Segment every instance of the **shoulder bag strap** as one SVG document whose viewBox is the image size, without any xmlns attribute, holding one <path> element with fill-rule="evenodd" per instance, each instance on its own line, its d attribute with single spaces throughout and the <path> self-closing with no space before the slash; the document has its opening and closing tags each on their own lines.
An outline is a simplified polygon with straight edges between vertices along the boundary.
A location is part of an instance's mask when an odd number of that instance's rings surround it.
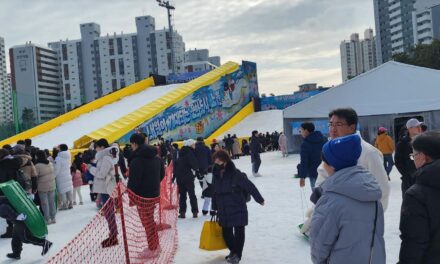
<svg viewBox="0 0 440 264">
<path fill-rule="evenodd" d="M 370 250 L 369 264 L 372 264 L 373 258 L 373 251 L 375 239 L 375 234 L 377 225 L 378 211 L 378 203 L 376 200 L 375 205 L 375 215 L 374 226 L 373 230 L 372 239 L 371 243 Z"/>
</svg>

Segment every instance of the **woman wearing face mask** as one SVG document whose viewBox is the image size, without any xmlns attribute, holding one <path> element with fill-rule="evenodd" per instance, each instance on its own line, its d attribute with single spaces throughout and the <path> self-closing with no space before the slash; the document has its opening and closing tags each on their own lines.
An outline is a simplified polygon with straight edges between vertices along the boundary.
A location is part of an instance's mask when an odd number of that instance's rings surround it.
<svg viewBox="0 0 440 264">
<path fill-rule="evenodd" d="M 222 226 L 224 239 L 231 253 L 226 258 L 227 262 L 236 264 L 240 262 L 244 245 L 245 235 L 245 227 L 248 223 L 248 213 L 246 203 L 250 194 L 258 204 L 264 205 L 264 200 L 260 193 L 253 183 L 248 179 L 246 175 L 236 168 L 227 152 L 220 150 L 214 154 L 213 159 L 215 164 L 213 170 L 213 185 L 212 183 L 213 193 L 212 208 L 211 215 L 218 214 L 219 224 Z"/>
</svg>

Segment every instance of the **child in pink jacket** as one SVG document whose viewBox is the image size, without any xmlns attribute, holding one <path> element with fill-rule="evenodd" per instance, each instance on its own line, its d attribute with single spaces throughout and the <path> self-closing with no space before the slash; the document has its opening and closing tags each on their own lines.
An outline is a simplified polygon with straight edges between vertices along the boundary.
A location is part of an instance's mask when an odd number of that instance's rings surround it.
<svg viewBox="0 0 440 264">
<path fill-rule="evenodd" d="M 83 205 L 83 201 L 81 193 L 81 187 L 83 184 L 82 176 L 81 171 L 72 166 L 71 167 L 71 172 L 74 190 L 73 193 L 73 205 L 76 205 L 76 194 L 78 194 L 80 203 L 78 204 Z"/>
</svg>

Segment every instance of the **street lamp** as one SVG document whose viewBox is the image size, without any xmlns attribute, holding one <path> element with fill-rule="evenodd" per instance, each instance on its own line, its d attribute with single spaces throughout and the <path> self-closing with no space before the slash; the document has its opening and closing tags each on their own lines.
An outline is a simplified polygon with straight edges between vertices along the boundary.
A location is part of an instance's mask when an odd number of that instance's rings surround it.
<svg viewBox="0 0 440 264">
<path fill-rule="evenodd" d="M 175 9 L 175 7 L 171 5 L 169 1 L 155 0 L 158 2 L 159 6 L 163 7 L 167 9 L 168 18 L 169 30 L 169 34 L 171 53 L 171 65 L 172 73 L 175 74 L 175 59 L 174 52 L 173 33 L 173 27 L 171 21 L 172 16 L 170 11 Z"/>
</svg>

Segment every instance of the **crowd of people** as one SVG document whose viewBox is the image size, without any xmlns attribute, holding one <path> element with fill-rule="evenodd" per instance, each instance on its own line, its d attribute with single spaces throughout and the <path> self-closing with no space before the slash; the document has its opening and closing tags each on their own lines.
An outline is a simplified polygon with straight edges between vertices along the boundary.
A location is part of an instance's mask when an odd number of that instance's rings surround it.
<svg viewBox="0 0 440 264">
<path fill-rule="evenodd" d="M 436 201 L 440 196 L 440 182 L 437 177 L 440 172 L 438 164 L 440 157 L 440 132 L 426 132 L 422 122 L 414 118 L 408 120 L 401 133 L 396 147 L 386 128 L 380 126 L 374 146 L 363 140 L 357 130 L 358 120 L 356 112 L 350 108 L 332 110 L 329 115 L 329 141 L 319 131 L 315 131 L 314 124 L 306 122 L 301 125 L 300 133 L 304 140 L 300 150 L 301 161 L 297 168 L 301 188 L 305 185 L 304 179 L 308 176 L 313 193 L 310 200 L 316 205 L 306 213 L 308 218 L 301 228 L 301 232 L 310 237 L 312 263 L 386 263 L 384 235 L 384 212 L 387 208 L 390 193 L 389 176 L 394 164 L 393 153 L 395 152 L 395 164 L 402 177 L 402 188 L 403 200 L 400 223 L 401 239 L 402 240 L 399 258 L 399 263 L 439 263 L 440 234 L 438 230 L 440 226 L 440 205 Z"/>
<path fill-rule="evenodd" d="M 299 132 L 303 139 L 300 149 L 300 162 L 297 167 L 300 187 L 305 187 L 307 177 L 312 191 L 311 201 L 315 204 L 307 213 L 308 217 L 300 231 L 310 237 L 311 255 L 313 263 L 385 263 L 384 213 L 387 209 L 390 191 L 389 176 L 394 164 L 402 176 L 402 189 L 403 199 L 400 227 L 402 244 L 398 263 L 440 263 L 440 232 L 440 207 L 436 201 L 440 198 L 440 182 L 437 177 L 440 172 L 440 132 L 422 130 L 423 123 L 414 118 L 408 120 L 396 146 L 385 127 L 380 127 L 373 146 L 365 141 L 357 130 L 358 115 L 352 108 L 341 108 L 329 112 L 329 138 L 325 137 L 311 122 L 303 122 Z M 160 184 L 165 174 L 165 166 L 172 163 L 174 167 L 172 181 L 177 183 L 179 194 L 179 219 L 186 218 L 188 197 L 192 218 L 199 217 L 199 205 L 195 189 L 197 180 L 201 188 L 203 201 L 202 215 L 210 215 L 218 217 L 226 244 L 230 252 L 225 258 L 228 263 L 240 263 L 242 256 L 245 238 L 245 228 L 248 224 L 247 204 L 252 196 L 257 203 L 264 205 L 264 199 L 253 183 L 235 165 L 233 160 L 243 155 L 250 155 L 253 177 L 260 177 L 261 153 L 273 150 L 280 150 L 283 157 L 287 157 L 287 137 L 282 133 L 262 134 L 255 130 L 249 139 L 243 139 L 241 143 L 236 135 L 227 135 L 224 140 L 214 141 L 208 146 L 202 138 L 184 140 L 181 149 L 177 143 L 159 138 L 157 145 L 150 145 L 145 134 L 134 133 L 130 138 L 130 142 L 121 149 L 118 143 L 109 144 L 105 138 L 92 142 L 89 149 L 72 157 L 66 144 L 61 144 L 51 151 L 35 148 L 30 140 L 20 141 L 14 146 L 5 145 L 0 151 L 0 183 L 15 179 L 39 207 L 48 225 L 55 224 L 57 211 L 70 210 L 85 203 L 81 193 L 82 186 L 89 185 L 91 201 L 96 203 L 99 208 L 105 204 L 113 209 L 116 205 L 112 193 L 120 180 L 127 181 L 128 188 L 137 195 L 144 198 L 154 198 L 160 196 Z M 53 244 L 48 240 L 34 237 L 24 223 L 27 217 L 24 213 L 15 211 L 7 199 L 0 194 L 0 217 L 5 218 L 8 224 L 6 232 L 0 238 L 11 238 L 12 253 L 8 254 L 7 258 L 20 259 L 23 243 L 28 243 L 42 247 L 42 255 L 46 254 Z M 148 239 L 148 247 L 142 254 L 147 257 L 157 256 L 160 252 L 158 232 L 154 219 L 155 204 L 146 208 L 131 200 L 136 205 Z M 105 210 L 104 215 L 108 225 L 109 236 L 100 243 L 104 249 L 118 244 L 115 210 Z"/>
</svg>

